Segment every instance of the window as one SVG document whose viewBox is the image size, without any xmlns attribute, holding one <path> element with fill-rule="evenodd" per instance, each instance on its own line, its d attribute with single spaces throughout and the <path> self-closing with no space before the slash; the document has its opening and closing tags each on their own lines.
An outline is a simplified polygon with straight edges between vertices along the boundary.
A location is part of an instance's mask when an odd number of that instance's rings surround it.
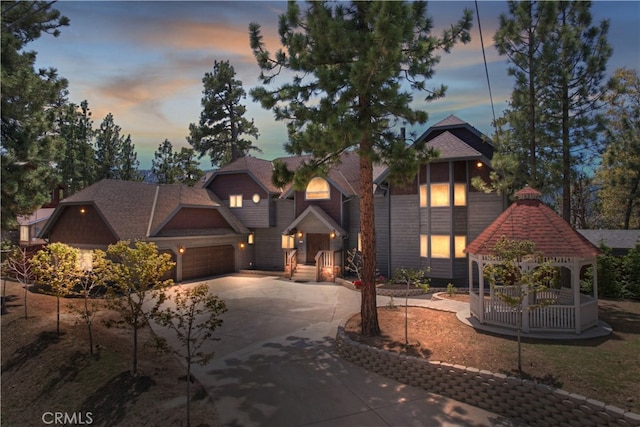
<svg viewBox="0 0 640 427">
<path fill-rule="evenodd" d="M 329 184 L 324 178 L 316 177 L 310 180 L 306 188 L 305 199 L 308 200 L 325 200 L 330 199 L 330 189 Z"/>
<path fill-rule="evenodd" d="M 463 251 L 466 247 L 466 236 L 455 236 L 454 240 L 455 248 L 455 258 L 465 258 L 467 254 Z"/>
<path fill-rule="evenodd" d="M 233 208 L 241 208 L 242 206 L 242 195 L 230 195 L 229 202 L 229 206 Z"/>
<path fill-rule="evenodd" d="M 431 258 L 450 258 L 450 236 L 446 235 L 431 235 Z"/>
<path fill-rule="evenodd" d="M 420 207 L 427 207 L 427 185 L 420 185 L 420 196 L 419 194 L 420 202 Z"/>
<path fill-rule="evenodd" d="M 466 184 L 462 183 L 455 183 L 454 186 L 454 206 L 466 206 Z"/>
<path fill-rule="evenodd" d="M 296 246 L 294 246 L 295 240 L 293 235 L 282 235 L 282 249 L 292 249 Z"/>
<path fill-rule="evenodd" d="M 23 225 L 21 226 L 20 227 L 20 241 L 26 242 L 24 241 L 29 241 L 29 227 L 24 225 Z"/>
<path fill-rule="evenodd" d="M 420 235 L 420 257 L 428 257 L 428 236 L 423 234 L 424 235 Z"/>
<path fill-rule="evenodd" d="M 362 250 L 362 243 L 361 234 L 359 231 L 357 234 L 357 250 L 361 252 Z"/>
<path fill-rule="evenodd" d="M 431 207 L 446 207 L 450 206 L 449 183 L 436 183 L 431 185 Z"/>
</svg>

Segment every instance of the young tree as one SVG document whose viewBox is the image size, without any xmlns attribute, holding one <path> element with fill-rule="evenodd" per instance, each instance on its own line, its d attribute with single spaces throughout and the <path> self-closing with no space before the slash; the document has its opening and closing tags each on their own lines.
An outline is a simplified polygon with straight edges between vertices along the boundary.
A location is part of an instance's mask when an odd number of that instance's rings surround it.
<svg viewBox="0 0 640 427">
<path fill-rule="evenodd" d="M 466 10 L 462 19 L 438 37 L 431 34 L 432 20 L 427 16 L 426 2 L 355 2 L 349 3 L 309 2 L 307 10 L 301 11 L 298 2 L 289 2 L 287 12 L 280 16 L 279 32 L 283 46 L 273 57 L 265 49 L 259 23 L 250 24 L 251 46 L 261 71 L 260 81 L 268 86 L 283 68 L 293 73 L 293 80 L 278 87 L 263 86 L 250 91 L 253 98 L 260 101 L 264 108 L 273 110 L 276 120 L 287 122 L 289 141 L 284 147 L 287 152 L 297 155 L 307 153 L 312 155 L 292 174 L 286 173 L 284 179 L 293 179 L 294 187 L 301 190 L 312 176 L 325 173 L 331 165 L 338 162 L 342 153 L 353 150 L 359 154 L 360 225 L 362 244 L 362 278 L 364 283 L 361 308 L 362 334 L 369 336 L 379 335 L 375 288 L 375 249 L 373 191 L 373 166 L 380 163 L 389 166 L 393 183 L 405 182 L 416 175 L 418 165 L 434 155 L 420 143 L 409 144 L 391 128 L 399 122 L 414 124 L 427 121 L 427 112 L 412 109 L 413 91 L 425 91 L 439 58 L 435 53 L 441 48 L 447 53 L 457 41 L 469 42 L 472 17 L 471 11 Z M 443 97 L 446 87 L 430 90 L 425 99 L 432 100 Z"/>
<path fill-rule="evenodd" d="M 394 272 L 393 279 L 394 283 L 399 283 L 406 284 L 405 303 L 405 347 L 409 347 L 408 332 L 408 299 L 410 286 L 419 287 L 423 289 L 426 292 L 429 288 L 430 279 L 425 276 L 425 275 L 429 270 L 405 268 L 399 268 Z"/>
<path fill-rule="evenodd" d="M 524 301 L 529 302 L 530 295 L 547 290 L 547 284 L 556 272 L 548 262 L 540 262 L 541 256 L 536 252 L 535 243 L 527 240 L 511 240 L 503 236 L 495 245 L 493 252 L 500 263 L 486 265 L 483 273 L 499 298 L 516 312 L 517 344 L 518 359 L 517 363 L 519 372 L 522 372 L 521 338 L 522 326 L 522 318 L 525 314 Z M 527 303 L 527 312 L 543 306 L 548 303 L 541 299 L 538 303 Z M 531 269 L 527 268 L 524 264 L 538 262 L 538 267 Z"/>
<path fill-rule="evenodd" d="M 247 96 L 240 80 L 235 79 L 235 71 L 228 61 L 214 61 L 213 72 L 207 72 L 202 80 L 204 87 L 201 104 L 203 108 L 198 125 L 193 123 L 189 125 L 190 136 L 186 139 L 201 156 L 209 154 L 212 166 L 223 166 L 238 158 L 246 155 L 251 151 L 260 151 L 251 141 L 243 137 L 244 135 L 253 137 L 257 139 L 259 135 L 258 130 L 254 123 L 245 118 L 246 108 L 240 101 Z"/>
<path fill-rule="evenodd" d="M 95 182 L 96 167 L 95 158 L 95 152 L 91 144 L 93 133 L 91 114 L 87 100 L 81 102 L 80 106 L 72 103 L 65 105 L 61 110 L 58 119 L 58 131 L 65 144 L 62 154 L 57 162 L 62 184 L 67 194 L 71 195 Z"/>
<path fill-rule="evenodd" d="M 0 16 L 2 32 L 1 37 L 1 80 L 0 113 L 1 117 L 0 160 L 2 165 L 1 184 L 1 222 L 3 228 L 17 226 L 17 216 L 30 214 L 36 209 L 49 201 L 51 189 L 58 184 L 58 177 L 52 165 L 61 149 L 61 140 L 53 133 L 56 108 L 63 104 L 66 96 L 67 81 L 59 77 L 54 68 L 34 70 L 37 52 L 27 50 L 27 45 L 45 33 L 58 37 L 61 27 L 69 25 L 69 20 L 52 7 L 52 2 L 36 1 L 2 2 Z"/>
<path fill-rule="evenodd" d="M 28 319 L 27 300 L 29 288 L 35 278 L 34 270 L 26 248 L 14 248 L 9 255 L 6 261 L 6 272 L 16 278 L 16 279 L 22 286 L 24 290 L 24 318 Z"/>
<path fill-rule="evenodd" d="M 190 427 L 190 398 L 191 368 L 194 363 L 202 366 L 210 361 L 214 354 L 213 352 L 206 353 L 200 350 L 202 345 L 218 338 L 212 338 L 213 332 L 224 322 L 218 317 L 227 311 L 225 303 L 215 295 L 211 295 L 206 284 L 201 284 L 194 287 L 185 287 L 177 290 L 173 296 L 165 295 L 167 300 L 173 300 L 173 305 L 169 301 L 169 306 L 161 306 L 166 300 L 159 299 L 151 317 L 158 323 L 174 332 L 182 348 L 170 350 L 185 362 L 187 370 L 186 380 L 187 384 L 187 415 L 186 425 Z M 165 341 L 162 341 L 163 347 L 169 348 Z"/>
<path fill-rule="evenodd" d="M 154 243 L 138 241 L 131 245 L 129 241 L 120 241 L 109 246 L 106 252 L 107 258 L 102 278 L 109 287 L 106 295 L 109 308 L 113 309 L 121 315 L 121 319 L 105 322 L 108 327 L 119 324 L 123 324 L 131 328 L 133 333 L 132 342 L 132 374 L 137 376 L 138 348 L 138 330 L 146 325 L 148 320 L 148 313 L 145 308 L 148 299 L 157 298 L 164 288 L 172 284 L 173 280 L 162 277 L 175 265 L 168 253 L 159 253 Z"/>
<path fill-rule="evenodd" d="M 596 180 L 600 187 L 599 196 L 602 203 L 602 211 L 605 223 L 610 227 L 627 229 L 632 228 L 640 228 L 640 80 L 636 70 L 622 68 L 616 70 L 613 81 L 606 95 L 607 110 L 605 114 L 607 126 L 604 136 L 607 142 L 607 146 L 603 156 L 603 161 L 596 174 Z"/>
<path fill-rule="evenodd" d="M 48 245 L 36 253 L 33 257 L 31 261 L 38 283 L 44 286 L 45 293 L 56 297 L 57 314 L 56 333 L 60 336 L 60 298 L 68 296 L 80 281 L 82 272 L 79 266 L 79 250 L 62 243 L 56 242 Z"/>
</svg>

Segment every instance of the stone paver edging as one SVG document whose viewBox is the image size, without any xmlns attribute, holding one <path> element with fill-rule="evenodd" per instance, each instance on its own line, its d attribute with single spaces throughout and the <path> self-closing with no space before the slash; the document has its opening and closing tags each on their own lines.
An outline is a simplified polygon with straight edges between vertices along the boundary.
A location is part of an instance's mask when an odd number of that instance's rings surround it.
<svg viewBox="0 0 640 427">
<path fill-rule="evenodd" d="M 378 374 L 394 379 L 400 382 L 438 394 L 514 419 L 520 419 L 535 425 L 620 426 L 640 426 L 640 415 L 599 401 L 534 382 L 474 368 L 434 361 L 405 355 L 372 347 L 352 340 L 345 331 L 345 320 L 338 327 L 336 338 L 336 347 L 339 355 L 345 359 Z"/>
</svg>

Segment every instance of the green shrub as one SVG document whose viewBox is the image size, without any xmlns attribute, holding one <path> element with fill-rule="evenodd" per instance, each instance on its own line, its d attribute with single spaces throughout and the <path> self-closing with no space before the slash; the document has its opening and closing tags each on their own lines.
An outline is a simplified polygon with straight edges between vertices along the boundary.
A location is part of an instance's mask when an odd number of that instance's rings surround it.
<svg viewBox="0 0 640 427">
<path fill-rule="evenodd" d="M 635 247 L 628 252 L 628 254 L 623 257 L 621 264 L 621 286 L 622 296 L 626 298 L 640 299 L 640 242 L 638 242 Z"/>
</svg>

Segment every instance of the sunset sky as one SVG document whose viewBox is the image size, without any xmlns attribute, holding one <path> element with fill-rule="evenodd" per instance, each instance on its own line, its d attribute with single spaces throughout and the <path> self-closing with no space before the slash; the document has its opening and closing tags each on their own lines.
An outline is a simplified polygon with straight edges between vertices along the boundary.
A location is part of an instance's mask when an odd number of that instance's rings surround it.
<svg viewBox="0 0 640 427">
<path fill-rule="evenodd" d="M 202 80 L 205 73 L 212 70 L 214 60 L 229 60 L 247 92 L 258 83 L 259 70 L 249 46 L 248 23 L 255 22 L 261 24 L 267 49 L 273 52 L 280 47 L 277 26 L 278 15 L 286 10 L 285 2 L 213 1 L 183 2 L 153 1 L 124 2 L 80 1 L 59 1 L 53 6 L 72 21 L 57 38 L 46 35 L 26 47 L 37 52 L 37 67 L 57 67 L 59 75 L 69 80 L 69 100 L 78 104 L 86 98 L 93 113 L 94 128 L 98 128 L 104 117 L 111 112 L 124 135 L 130 134 L 137 151 L 141 169 L 150 169 L 153 153 L 164 139 L 169 139 L 177 149 L 186 145 L 189 123 L 197 123 L 201 112 Z M 471 44 L 456 46 L 451 54 L 443 54 L 430 85 L 434 87 L 444 84 L 448 86 L 446 98 L 430 103 L 422 102 L 426 94 L 414 93 L 415 106 L 429 112 L 429 122 L 412 129 L 419 134 L 449 114 L 454 114 L 490 136 L 492 118 L 477 21 L 474 16 Z M 595 22 L 610 19 L 609 42 L 615 50 L 608 66 L 609 75 L 618 67 L 640 68 L 640 2 L 595 1 L 591 10 Z M 507 75 L 507 59 L 498 55 L 493 45 L 493 36 L 499 25 L 499 15 L 508 11 L 506 2 L 479 1 L 479 10 L 496 115 L 500 117 L 513 86 L 513 79 Z M 262 149 L 261 157 L 271 159 L 285 154 L 282 147 L 286 139 L 285 122 L 274 122 L 272 113 L 263 109 L 246 96 L 247 118 L 253 118 L 260 132 L 256 145 Z M 464 8 L 476 9 L 473 1 L 428 2 L 428 14 L 433 17 L 436 35 L 460 18 Z M 208 157 L 202 157 L 202 169 L 211 169 Z M 275 84 L 282 85 L 286 79 L 275 79 Z"/>
</svg>

